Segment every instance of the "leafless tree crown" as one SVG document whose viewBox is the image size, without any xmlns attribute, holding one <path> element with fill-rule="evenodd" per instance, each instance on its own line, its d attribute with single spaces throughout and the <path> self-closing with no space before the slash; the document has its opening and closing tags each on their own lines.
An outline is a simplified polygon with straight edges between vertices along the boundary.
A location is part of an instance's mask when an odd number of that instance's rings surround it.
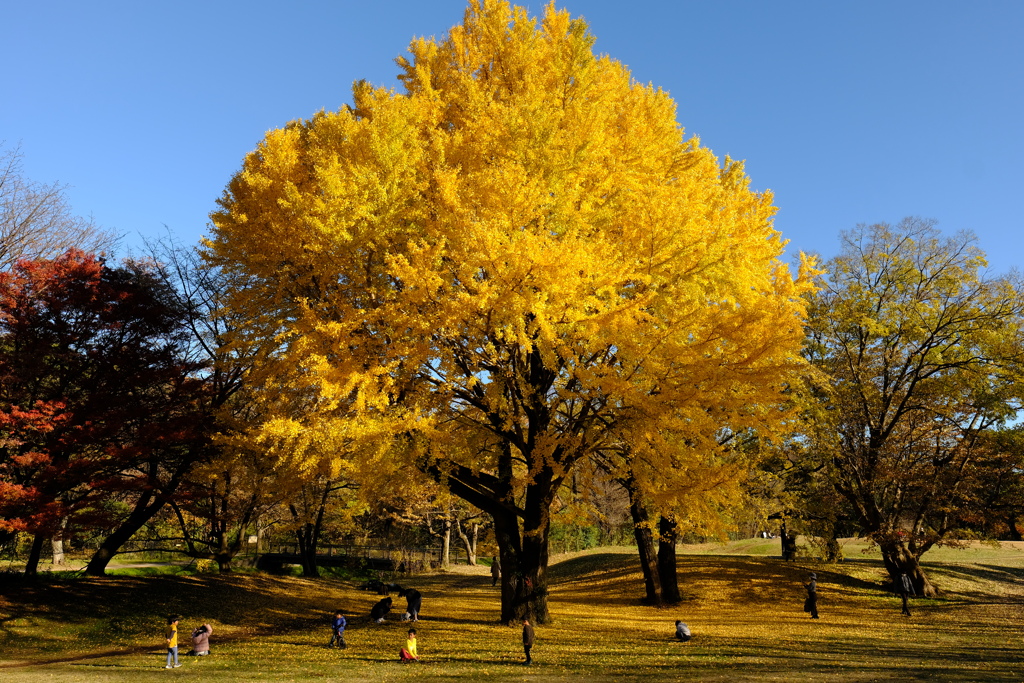
<svg viewBox="0 0 1024 683">
<path fill-rule="evenodd" d="M 116 244 L 116 235 L 98 227 L 91 218 L 86 218 L 73 214 L 66 193 L 67 186 L 57 183 L 47 185 L 24 178 L 22 166 L 22 154 L 20 146 L 5 150 L 0 140 L 0 270 L 6 270 L 19 258 L 54 258 L 73 246 L 88 252 L 99 252 L 111 249 Z"/>
</svg>

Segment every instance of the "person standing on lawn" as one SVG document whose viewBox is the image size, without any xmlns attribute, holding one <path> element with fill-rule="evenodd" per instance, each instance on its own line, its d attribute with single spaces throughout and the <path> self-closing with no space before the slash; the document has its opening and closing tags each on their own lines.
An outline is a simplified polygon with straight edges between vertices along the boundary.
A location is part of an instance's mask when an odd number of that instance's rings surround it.
<svg viewBox="0 0 1024 683">
<path fill-rule="evenodd" d="M 530 623 L 528 619 L 524 619 L 522 636 L 525 655 L 525 665 L 532 665 L 531 650 L 535 639 L 533 626 Z"/>
<path fill-rule="evenodd" d="M 812 572 L 809 575 L 809 583 L 804 585 L 807 591 L 807 598 L 805 602 L 804 611 L 810 613 L 812 619 L 818 619 L 817 600 L 817 594 L 816 573 Z"/>
<path fill-rule="evenodd" d="M 181 667 L 178 658 L 178 634 L 177 629 L 180 618 L 173 615 L 168 617 L 167 621 L 168 625 L 165 635 L 167 650 L 167 663 L 165 667 L 167 669 Z"/>
<path fill-rule="evenodd" d="M 500 579 L 500 561 L 498 556 L 494 556 L 490 569 L 490 573 L 492 577 L 492 587 L 496 585 Z"/>
<path fill-rule="evenodd" d="M 908 600 L 909 596 L 916 595 L 912 580 L 904 571 L 896 583 L 898 592 L 901 596 L 902 600 L 902 614 L 906 616 L 911 616 Z"/>
</svg>

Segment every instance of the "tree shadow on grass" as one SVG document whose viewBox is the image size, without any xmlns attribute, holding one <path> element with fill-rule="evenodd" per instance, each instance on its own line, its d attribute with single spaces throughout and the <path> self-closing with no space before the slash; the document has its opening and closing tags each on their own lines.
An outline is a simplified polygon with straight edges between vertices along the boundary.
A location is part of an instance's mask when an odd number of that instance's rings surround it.
<svg viewBox="0 0 1024 683">
<path fill-rule="evenodd" d="M 816 572 L 820 594 L 849 594 L 860 591 L 881 591 L 882 585 L 820 566 L 786 562 L 773 558 L 720 555 L 685 555 L 677 557 L 678 578 L 682 603 L 702 601 L 755 602 L 777 602 L 781 599 L 800 604 L 805 596 L 804 587 L 810 571 Z M 552 579 L 552 589 L 560 598 L 584 602 L 599 596 L 602 605 L 617 606 L 638 605 L 645 595 L 643 580 L 638 558 L 619 554 L 596 553 L 559 563 Z"/>
<path fill-rule="evenodd" d="M 931 563 L 926 565 L 926 572 L 929 567 L 941 569 L 944 573 L 969 577 L 978 580 L 995 582 L 999 583 L 1018 582 L 1024 580 L 1024 567 L 1010 567 L 985 564 L 962 564 L 940 563 Z"/>
<path fill-rule="evenodd" d="M 182 614 L 183 633 L 206 620 L 230 628 L 218 630 L 217 641 L 261 635 L 276 635 L 291 631 L 326 630 L 331 609 L 338 605 L 353 611 L 350 606 L 364 601 L 367 614 L 372 596 L 353 595 L 352 589 L 335 580 L 285 579 L 252 574 L 229 574 L 225 575 L 85 578 L 61 580 L 35 580 L 31 577 L 14 576 L 0 585 L 0 642 L 14 652 L 22 643 L 31 647 L 32 659 L 62 659 L 63 650 L 71 660 L 84 656 L 67 651 L 76 646 L 50 629 L 41 629 L 34 625 L 52 621 L 73 629 L 82 629 L 86 637 L 125 646 L 113 652 L 135 652 L 132 643 L 144 638 L 161 638 L 168 614 Z M 50 656 L 44 653 L 48 648 L 56 651 Z"/>
</svg>

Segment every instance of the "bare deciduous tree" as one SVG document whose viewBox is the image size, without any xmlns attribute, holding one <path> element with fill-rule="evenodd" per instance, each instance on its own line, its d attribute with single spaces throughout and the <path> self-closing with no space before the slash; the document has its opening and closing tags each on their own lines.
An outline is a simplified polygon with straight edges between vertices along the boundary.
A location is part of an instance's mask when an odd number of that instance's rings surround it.
<svg viewBox="0 0 1024 683">
<path fill-rule="evenodd" d="M 27 179 L 23 174 L 21 146 L 4 150 L 0 140 L 0 269 L 7 269 L 20 258 L 55 258 L 73 246 L 87 252 L 99 252 L 112 248 L 116 242 L 116 235 L 97 226 L 92 219 L 75 215 L 70 206 L 66 192 L 67 186 L 58 183 L 44 184 Z"/>
</svg>

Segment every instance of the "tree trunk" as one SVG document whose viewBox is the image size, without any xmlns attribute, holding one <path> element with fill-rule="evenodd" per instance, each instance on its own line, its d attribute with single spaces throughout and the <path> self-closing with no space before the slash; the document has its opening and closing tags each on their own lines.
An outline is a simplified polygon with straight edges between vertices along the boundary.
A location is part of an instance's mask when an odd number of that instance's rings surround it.
<svg viewBox="0 0 1024 683">
<path fill-rule="evenodd" d="M 644 579 L 646 595 L 644 603 L 660 607 L 663 603 L 660 578 L 649 514 L 643 501 L 642 494 L 631 477 L 620 481 L 628 493 L 630 502 L 630 512 L 633 523 L 633 529 Z"/>
<path fill-rule="evenodd" d="M 38 574 L 38 566 L 40 559 L 42 550 L 46 537 L 37 532 L 34 537 L 30 552 L 26 562 L 25 575 L 34 576 Z"/>
<path fill-rule="evenodd" d="M 785 520 L 783 519 L 780 532 L 780 541 L 782 558 L 785 562 L 795 560 L 796 552 L 796 541 L 795 536 L 789 535 Z"/>
<path fill-rule="evenodd" d="M 522 605 L 518 592 L 521 579 L 520 561 L 521 555 L 518 520 L 514 513 L 503 513 L 495 511 L 492 515 L 495 531 L 495 538 L 498 546 L 501 569 L 500 579 L 501 589 L 501 614 L 500 619 L 503 624 L 514 624 L 527 616 L 527 611 Z"/>
<path fill-rule="evenodd" d="M 562 481 L 547 464 L 539 467 L 526 487 L 522 508 L 518 505 L 511 485 L 513 464 L 510 444 L 503 444 L 503 451 L 498 463 L 498 475 L 481 474 L 460 466 L 442 470 L 435 465 L 427 464 L 424 470 L 449 487 L 452 492 L 489 514 L 494 521 L 496 538 L 499 549 L 502 588 L 501 621 L 505 624 L 512 624 L 527 618 L 541 624 L 549 622 L 547 572 L 549 548 L 550 505 Z M 476 483 L 486 482 L 485 492 Z"/>
<path fill-rule="evenodd" d="M 213 559 L 217 562 L 219 572 L 227 573 L 232 571 L 232 561 L 248 542 L 248 529 L 255 512 L 257 504 L 257 497 L 254 493 L 250 497 L 236 526 L 234 539 L 230 540 L 226 531 L 219 536 L 220 547 Z"/>
<path fill-rule="evenodd" d="M 316 578 L 320 576 L 316 553 L 317 551 L 316 535 L 313 523 L 306 523 L 296 530 L 296 537 L 298 542 L 301 567 L 303 577 Z"/>
<path fill-rule="evenodd" d="M 902 573 L 906 573 L 911 578 L 917 595 L 925 597 L 935 597 L 939 595 L 939 590 L 931 583 L 921 567 L 919 559 L 907 550 L 905 543 L 901 540 L 885 541 L 880 546 L 884 565 L 895 586 Z"/>
<path fill-rule="evenodd" d="M 505 624 L 516 624 L 527 618 L 537 624 L 549 623 L 550 618 L 547 601 L 548 596 L 547 569 L 550 519 L 547 507 L 532 507 L 528 503 L 520 532 L 519 518 L 512 514 L 494 515 L 495 531 L 500 553 L 502 594 L 501 622 Z"/>
<path fill-rule="evenodd" d="M 317 554 L 319 538 L 321 531 L 327 503 L 331 494 L 334 490 L 332 481 L 325 481 L 319 495 L 314 522 L 306 521 L 295 531 L 299 545 L 301 566 L 304 577 L 316 578 L 320 576 Z M 293 503 L 288 506 L 295 520 L 299 520 L 303 518 Z M 306 501 L 304 512 L 308 513 L 309 502 L 304 488 L 303 500 Z"/>
<path fill-rule="evenodd" d="M 65 564 L 64 544 L 64 535 L 68 522 L 68 517 L 62 517 L 59 527 L 55 532 L 51 540 L 52 563 L 55 567 L 60 566 Z"/>
<path fill-rule="evenodd" d="M 680 602 L 681 598 L 678 585 L 676 559 L 677 523 L 674 518 L 661 516 L 659 522 L 659 529 L 660 537 L 658 551 L 658 569 L 662 592 L 662 598 L 665 604 L 674 604 Z"/>
<path fill-rule="evenodd" d="M 835 524 L 830 524 L 828 529 L 829 535 L 825 540 L 824 546 L 825 560 L 828 563 L 835 563 L 843 561 L 842 547 L 837 532 L 837 528 Z"/>
<path fill-rule="evenodd" d="M 1024 536 L 1022 536 L 1021 530 L 1018 524 L 1017 516 L 1013 515 L 1008 515 L 1007 520 L 1008 532 L 1011 540 L 1016 541 L 1020 541 L 1024 540 Z"/>
<path fill-rule="evenodd" d="M 476 566 L 476 553 L 477 537 L 479 525 L 473 522 L 471 535 L 465 533 L 460 522 L 457 517 L 455 520 L 455 531 L 466 550 L 467 554 L 467 563 L 472 566 Z"/>
<path fill-rule="evenodd" d="M 149 463 L 150 469 L 149 480 L 152 486 L 140 494 L 131 513 L 114 532 L 105 538 L 90 560 L 85 570 L 86 574 L 92 576 L 103 576 L 107 566 L 123 545 L 161 509 L 177 489 L 186 474 L 197 460 L 202 451 L 202 442 L 192 443 L 188 457 L 178 463 L 166 485 L 160 486 L 157 477 L 158 461 L 154 460 Z"/>
<path fill-rule="evenodd" d="M 548 589 L 547 572 L 549 557 L 550 511 L 548 504 L 530 503 L 530 490 L 527 494 L 526 514 L 523 519 L 522 561 L 520 567 L 525 580 L 522 595 L 534 623 L 545 624 L 550 621 L 548 606 Z"/>
<path fill-rule="evenodd" d="M 151 491 L 142 495 L 137 502 L 135 507 L 122 524 L 103 540 L 100 546 L 91 558 L 85 570 L 86 574 L 92 576 L 103 576 L 107 566 L 123 545 L 157 513 L 163 506 L 166 499 Z"/>
<path fill-rule="evenodd" d="M 451 562 L 451 547 L 452 525 L 450 517 L 446 516 L 443 521 L 442 544 L 442 551 L 441 564 L 442 568 L 447 570 L 450 566 Z"/>
</svg>

